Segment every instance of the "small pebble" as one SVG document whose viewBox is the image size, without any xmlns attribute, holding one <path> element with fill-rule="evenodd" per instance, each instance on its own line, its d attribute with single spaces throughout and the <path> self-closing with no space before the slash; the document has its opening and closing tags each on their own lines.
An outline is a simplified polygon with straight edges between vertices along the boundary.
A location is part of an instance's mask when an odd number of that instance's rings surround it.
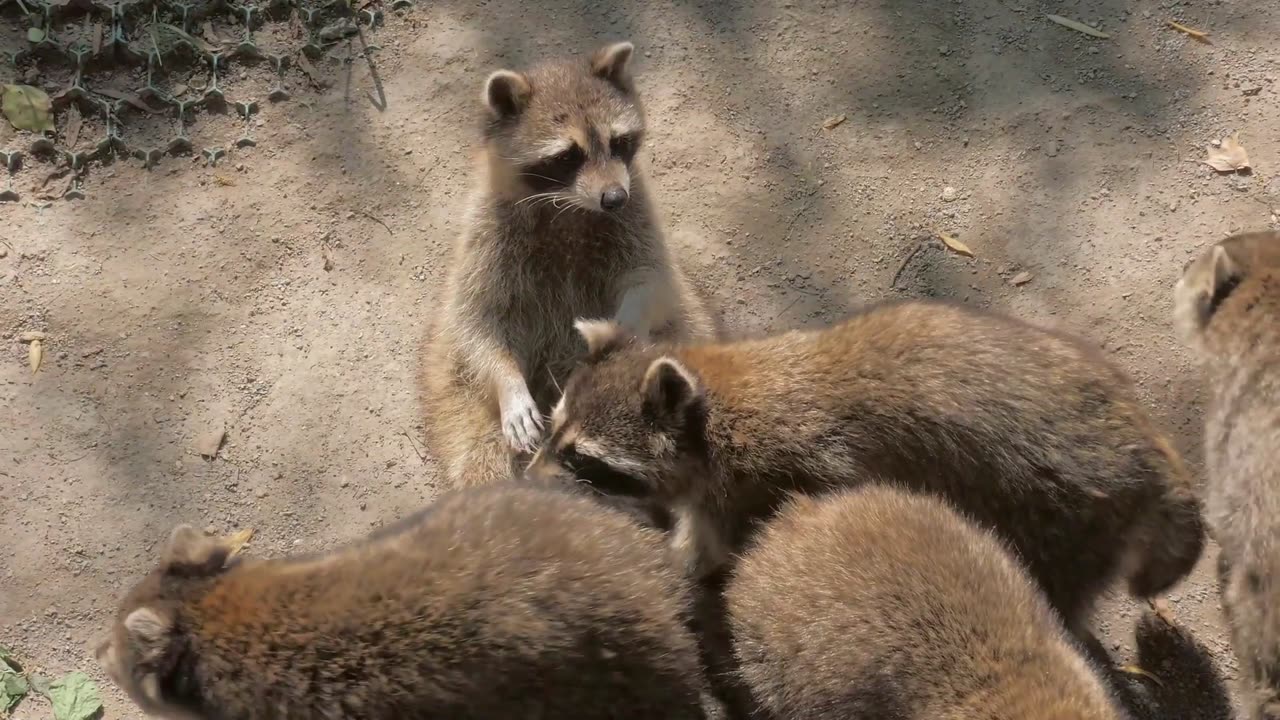
<svg viewBox="0 0 1280 720">
<path fill-rule="evenodd" d="M 950 186 L 945 186 L 941 193 L 941 199 L 945 202 L 951 202 L 957 199 L 958 193 L 954 187 Z"/>
</svg>

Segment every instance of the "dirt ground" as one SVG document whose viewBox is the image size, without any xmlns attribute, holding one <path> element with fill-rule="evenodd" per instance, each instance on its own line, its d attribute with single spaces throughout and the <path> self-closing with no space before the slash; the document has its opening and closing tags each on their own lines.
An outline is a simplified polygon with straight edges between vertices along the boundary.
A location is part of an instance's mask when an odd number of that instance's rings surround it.
<svg viewBox="0 0 1280 720">
<path fill-rule="evenodd" d="M 712 0 L 599 4 L 580 0 L 442 2 L 388 14 L 372 61 L 319 61 L 322 89 L 290 73 L 291 101 L 262 105 L 252 147 L 209 169 L 185 156 L 166 157 L 148 171 L 135 159 L 89 169 L 85 200 L 0 204 L 0 641 L 32 667 L 55 675 L 79 668 L 104 681 L 90 654 L 122 592 L 153 564 L 158 544 L 178 521 L 220 529 L 256 527 L 255 554 L 327 548 L 413 510 L 433 498 L 437 468 L 423 442 L 423 408 L 414 386 L 419 344 L 432 313 L 471 178 L 480 82 L 491 69 L 630 38 L 638 45 L 636 70 L 651 122 L 643 162 L 673 245 L 734 333 L 825 325 L 862 303 L 890 297 L 948 297 L 1076 332 L 1098 343 L 1136 378 L 1143 398 L 1198 470 L 1203 395 L 1195 368 L 1170 331 L 1171 288 L 1184 263 L 1205 244 L 1237 230 L 1280 226 L 1280 5 L 1269 0 L 1072 0 L 1044 4 L 1014 0 L 723 3 Z M 1168 597 L 1179 630 L 1171 631 L 1119 596 L 1097 613 L 1099 643 L 1116 665 L 1137 663 L 1164 681 L 1116 677 L 1140 718 L 1229 718 L 1237 670 L 1221 622 L 1210 551 L 1193 577 Z M 1207 144 L 1235 132 L 1250 153 L 1253 175 L 1218 175 L 1199 162 Z M 45 331 L 45 365 L 33 376 L 18 334 Z M 1048 22 L 1045 12 L 1089 22 L 1113 35 L 1099 40 Z M 124 697 L 104 682 L 107 718 L 138 716 Z M 224 427 L 227 439 L 212 462 L 195 451 L 201 437 Z M 973 258 L 946 251 L 931 233 L 949 233 L 972 248 Z M 1168 19 L 1211 32 L 1212 44 L 1200 44 L 1166 25 Z M 15 717 L 47 718 L 47 705 L 31 699 Z M 0 29 L 12 43 L 25 29 L 10 18 Z"/>
</svg>

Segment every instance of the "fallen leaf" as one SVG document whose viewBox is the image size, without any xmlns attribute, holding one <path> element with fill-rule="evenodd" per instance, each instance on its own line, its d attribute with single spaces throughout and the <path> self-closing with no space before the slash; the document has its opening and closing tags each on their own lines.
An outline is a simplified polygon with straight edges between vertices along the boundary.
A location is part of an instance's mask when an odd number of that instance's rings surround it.
<svg viewBox="0 0 1280 720">
<path fill-rule="evenodd" d="M 215 458 L 222 444 L 226 434 L 225 427 L 220 425 L 208 431 L 198 439 L 195 444 L 195 448 L 199 455 L 211 460 Z"/>
<path fill-rule="evenodd" d="M 37 372 L 41 367 L 43 356 L 43 350 L 42 341 L 37 339 L 30 342 L 28 355 L 30 369 L 33 374 Z"/>
<path fill-rule="evenodd" d="M 1146 678 L 1152 681 L 1162 688 L 1164 687 L 1163 681 L 1156 675 L 1136 665 L 1126 665 L 1119 668 L 1122 672 Z"/>
<path fill-rule="evenodd" d="M 236 184 L 233 178 L 221 175 L 215 175 L 215 181 L 218 185 L 223 186 L 235 186 Z"/>
<path fill-rule="evenodd" d="M 227 560 L 231 559 L 238 555 L 249 542 L 254 534 L 254 530 L 250 528 L 246 528 L 235 533 L 226 539 L 229 550 Z"/>
<path fill-rule="evenodd" d="M 29 691 L 29 686 L 25 679 L 6 662 L 0 662 L 0 712 L 7 712 L 13 709 Z"/>
<path fill-rule="evenodd" d="M 210 21 L 205 21 L 202 25 L 202 35 L 207 41 L 216 45 L 221 45 L 223 41 L 221 39 L 215 32 Z"/>
<path fill-rule="evenodd" d="M 1217 146 L 1211 146 L 1207 147 L 1208 155 L 1203 162 L 1219 172 L 1233 172 L 1251 168 L 1250 163 L 1246 150 L 1238 143 L 1238 133 L 1225 139 Z"/>
<path fill-rule="evenodd" d="M 1149 604 L 1151 608 L 1158 617 L 1170 626 L 1174 626 L 1176 618 L 1167 600 L 1163 598 L 1149 600 Z"/>
<path fill-rule="evenodd" d="M 45 697 L 49 697 L 51 681 L 45 676 L 38 674 L 32 674 L 27 677 L 30 690 Z"/>
<path fill-rule="evenodd" d="M 315 68 L 305 55 L 299 54 L 296 59 L 297 65 L 315 88 L 322 89 L 325 87 Z"/>
<path fill-rule="evenodd" d="M 845 114 L 841 114 L 827 118 L 822 124 L 823 128 L 827 130 L 833 129 L 845 122 L 847 118 Z"/>
<path fill-rule="evenodd" d="M 191 35 L 179 27 L 166 22 L 158 22 L 151 25 L 152 32 L 157 29 L 164 34 L 166 47 L 170 47 L 175 37 L 184 41 L 206 53 L 221 51 L 221 46 L 212 44 L 201 38 Z"/>
<path fill-rule="evenodd" d="M 30 27 L 27 32 L 27 38 L 30 43 L 38 43 L 44 40 L 46 36 L 46 32 L 42 29 L 37 27 Z"/>
<path fill-rule="evenodd" d="M 152 114 L 160 113 L 164 110 L 154 108 L 150 106 L 136 94 L 122 92 L 108 88 L 99 88 L 95 87 L 93 92 L 109 97 L 124 101 L 136 108 Z"/>
<path fill-rule="evenodd" d="M 1197 30 L 1173 21 L 1168 21 L 1168 25 L 1172 28 L 1188 35 L 1193 39 L 1206 44 L 1209 44 L 1208 32 Z"/>
<path fill-rule="evenodd" d="M 68 120 L 66 130 L 66 143 L 68 148 L 72 150 L 76 147 L 80 131 L 82 127 L 82 117 L 77 105 L 73 101 L 68 108 Z"/>
<path fill-rule="evenodd" d="M 1021 286 L 1030 282 L 1034 277 L 1031 273 L 1023 271 L 1017 274 L 1010 280 L 1010 284 L 1017 286 Z"/>
<path fill-rule="evenodd" d="M 50 684 L 49 689 L 49 698 L 53 707 L 54 720 L 88 720 L 97 716 L 102 711 L 102 703 L 96 685 L 85 673 L 76 671 Z"/>
<path fill-rule="evenodd" d="M 21 333 L 18 337 L 20 342 L 27 343 L 34 341 L 43 341 L 46 337 L 46 333 L 39 331 L 28 331 Z"/>
<path fill-rule="evenodd" d="M 42 90 L 26 85 L 5 85 L 3 93 L 3 113 L 15 128 L 37 132 L 53 130 L 52 105 L 49 96 Z"/>
<path fill-rule="evenodd" d="M 1111 37 L 1109 34 L 1098 30 L 1092 27 L 1071 19 L 1056 15 L 1048 14 L 1046 18 L 1055 23 L 1093 37 L 1107 39 Z"/>
<path fill-rule="evenodd" d="M 173 90 L 173 94 L 175 97 L 179 97 L 187 93 L 188 89 L 189 89 L 187 85 L 181 83 L 174 86 Z"/>
<path fill-rule="evenodd" d="M 951 250 L 965 257 L 973 257 L 973 253 L 969 247 L 949 234 L 939 231 L 935 231 L 936 236 Z"/>
</svg>

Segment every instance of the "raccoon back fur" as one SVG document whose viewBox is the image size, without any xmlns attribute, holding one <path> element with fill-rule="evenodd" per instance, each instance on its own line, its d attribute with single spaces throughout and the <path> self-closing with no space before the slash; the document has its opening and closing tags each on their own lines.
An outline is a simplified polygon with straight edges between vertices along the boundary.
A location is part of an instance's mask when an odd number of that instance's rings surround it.
<svg viewBox="0 0 1280 720">
<path fill-rule="evenodd" d="M 484 87 L 485 123 L 480 175 L 451 264 L 440 319 L 435 322 L 424 354 L 423 381 L 429 443 L 452 486 L 512 476 L 541 438 L 543 421 L 583 346 L 571 323 L 578 316 L 613 317 L 637 334 L 686 339 L 708 337 L 713 331 L 710 318 L 669 253 L 636 160 L 645 134 L 644 116 L 630 73 L 631 43 L 616 43 L 588 57 L 545 62 L 521 73 L 505 69 L 491 74 Z"/>
<path fill-rule="evenodd" d="M 778 720 L 843 720 L 847 718 L 890 718 L 904 720 L 1118 720 L 1123 714 L 1025 571 L 993 535 L 976 527 L 936 498 L 883 487 L 867 487 L 818 498 L 798 497 L 768 523 L 741 559 L 725 592 L 740 676 L 756 706 L 757 717 Z"/>
<path fill-rule="evenodd" d="M 1246 706 L 1254 720 L 1280 720 L 1280 232 L 1242 233 L 1217 243 L 1190 263 L 1175 288 L 1175 320 L 1179 334 L 1200 358 L 1209 385 L 1210 403 L 1206 417 L 1205 452 L 1208 480 L 1206 503 L 1210 528 L 1221 548 L 1219 563 L 1222 599 L 1245 686 Z"/>
<path fill-rule="evenodd" d="M 818 493 L 877 475 L 944 495 L 970 516 L 1007 537 L 1069 623 L 1079 622 L 1115 575 L 1123 572 L 1134 595 L 1149 596 L 1163 591 L 1191 571 L 1204 545 L 1198 501 L 1181 461 L 1138 404 L 1128 378 L 1077 340 L 999 316 L 934 301 L 876 305 L 827 330 L 790 332 L 766 338 L 717 344 L 651 345 L 631 338 L 611 323 L 579 322 L 592 350 L 589 361 L 573 375 L 552 415 L 552 436 L 536 457 L 529 474 L 568 472 L 603 488 L 657 496 L 672 509 L 674 542 L 699 574 L 716 570 L 747 539 L 753 522 L 767 517 L 789 492 Z"/>
<path fill-rule="evenodd" d="M 271 560 L 244 559 L 225 567 L 230 544 L 183 526 L 176 530 L 159 566 L 125 597 L 110 636 L 97 653 L 108 674 L 147 712 L 165 717 L 211 720 L 346 720 L 560 718 L 702 718 L 702 678 L 696 642 L 687 629 L 689 594 L 685 583 L 669 564 L 662 536 L 585 498 L 550 490 L 493 486 L 441 496 L 429 509 L 331 554 Z"/>
</svg>

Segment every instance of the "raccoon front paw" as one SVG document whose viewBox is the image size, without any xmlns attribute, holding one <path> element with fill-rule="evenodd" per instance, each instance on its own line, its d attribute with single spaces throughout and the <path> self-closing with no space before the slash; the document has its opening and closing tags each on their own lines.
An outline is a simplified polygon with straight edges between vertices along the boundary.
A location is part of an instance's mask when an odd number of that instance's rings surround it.
<svg viewBox="0 0 1280 720">
<path fill-rule="evenodd" d="M 533 453 L 542 437 L 543 420 L 535 402 L 525 386 L 510 388 L 499 398 L 501 423 L 504 436 L 510 447 L 518 452 Z"/>
</svg>

